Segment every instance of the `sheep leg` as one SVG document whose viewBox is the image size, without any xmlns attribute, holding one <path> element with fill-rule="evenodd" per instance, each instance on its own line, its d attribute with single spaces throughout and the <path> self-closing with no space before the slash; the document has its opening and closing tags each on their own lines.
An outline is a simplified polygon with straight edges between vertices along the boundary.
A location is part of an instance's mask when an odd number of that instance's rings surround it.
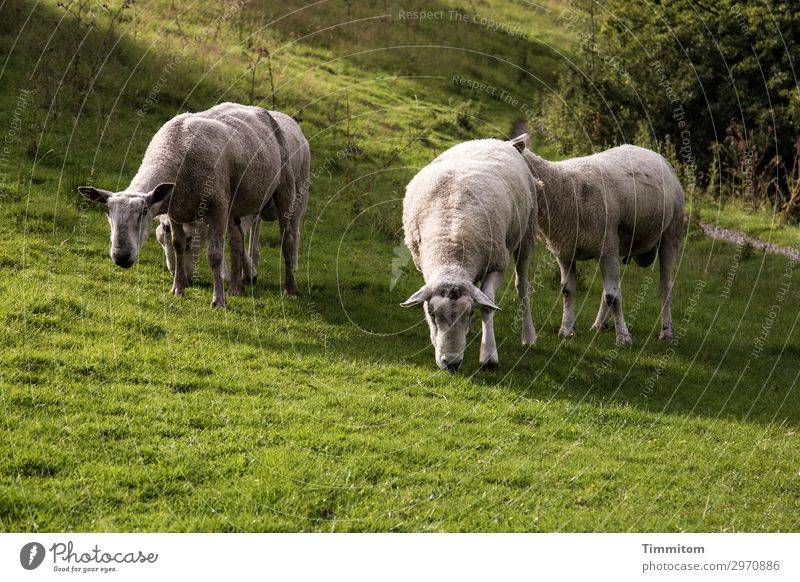
<svg viewBox="0 0 800 582">
<path fill-rule="evenodd" d="M 616 333 L 616 340 L 619 345 L 632 345 L 633 341 L 625 322 L 622 307 L 622 298 L 620 286 L 620 274 L 619 261 L 616 255 L 603 255 L 600 259 L 600 266 L 603 279 L 604 301 L 607 306 L 612 310 L 614 316 Z"/>
<path fill-rule="evenodd" d="M 575 296 L 577 288 L 577 276 L 575 263 L 571 261 L 568 263 L 558 258 L 557 260 L 561 273 L 561 289 L 563 297 L 563 313 L 561 326 L 559 332 L 559 337 L 568 337 L 575 334 L 576 330 L 575 321 Z"/>
<path fill-rule="evenodd" d="M 249 233 L 250 238 L 248 246 L 248 253 L 244 256 L 245 274 L 245 279 L 247 283 L 255 285 L 257 280 L 257 270 L 260 257 L 260 244 L 259 246 L 261 220 L 259 216 L 255 216 L 249 229 Z"/>
<path fill-rule="evenodd" d="M 679 253 L 680 241 L 677 237 L 671 237 L 665 236 L 662 241 L 659 247 L 660 289 L 661 300 L 662 306 L 661 310 L 662 328 L 658 339 L 664 341 L 669 341 L 673 339 L 671 306 L 672 302 L 673 276 L 674 267 Z"/>
<path fill-rule="evenodd" d="M 156 230 L 156 236 L 157 240 L 161 245 L 164 251 L 167 265 L 168 271 L 174 280 L 175 262 L 175 255 L 174 248 L 171 241 L 171 227 L 168 225 L 159 224 Z"/>
<path fill-rule="evenodd" d="M 305 167 L 305 173 L 296 178 L 292 177 L 291 181 L 294 194 L 292 205 L 289 212 L 293 229 L 293 233 L 291 259 L 293 273 L 297 272 L 300 248 L 300 226 L 307 207 L 309 194 L 309 167 Z"/>
<path fill-rule="evenodd" d="M 226 309 L 226 300 L 224 288 L 222 268 L 224 256 L 224 247 L 225 233 L 227 222 L 227 208 L 214 216 L 210 217 L 208 237 L 207 256 L 213 279 L 213 293 L 211 307 L 215 308 Z"/>
<path fill-rule="evenodd" d="M 591 327 L 591 330 L 597 332 L 602 331 L 606 331 L 609 329 L 608 320 L 610 309 L 608 305 L 607 305 L 603 296 L 601 296 L 599 309 L 595 321 Z"/>
<path fill-rule="evenodd" d="M 278 215 L 278 220 L 281 233 L 281 248 L 286 270 L 285 276 L 284 295 L 294 297 L 298 295 L 296 279 L 299 251 L 299 227 L 302 216 L 302 210 L 297 207 L 296 201 L 299 197 L 295 190 L 294 179 L 289 183 L 283 184 L 280 191 L 275 193 L 273 197 Z"/>
<path fill-rule="evenodd" d="M 522 315 L 522 345 L 534 345 L 537 340 L 537 335 L 532 318 L 530 303 L 529 267 L 531 258 L 534 250 L 533 246 L 523 242 L 517 253 L 515 267 L 515 286 L 521 302 L 523 310 Z"/>
<path fill-rule="evenodd" d="M 204 225 L 198 222 L 190 223 L 188 229 L 189 241 L 189 251 L 185 255 L 185 262 L 184 264 L 187 278 L 191 283 L 203 247 L 205 243 L 205 236 Z"/>
<path fill-rule="evenodd" d="M 170 225 L 172 245 L 175 255 L 172 293 L 177 296 L 183 296 L 188 283 L 184 266 L 185 264 L 185 255 L 187 251 L 186 236 L 183 224 L 170 220 Z"/>
<path fill-rule="evenodd" d="M 244 244 L 244 237 L 241 224 L 241 219 L 238 218 L 230 220 L 228 229 L 231 260 L 231 282 L 228 291 L 229 294 L 235 296 L 242 295 L 243 291 L 243 266 Z"/>
<path fill-rule="evenodd" d="M 221 266 L 223 281 L 230 282 L 231 278 L 231 272 L 228 265 L 228 260 L 225 253 L 223 248 L 222 266 Z"/>
<path fill-rule="evenodd" d="M 601 296 L 599 309 L 595 321 L 591 327 L 591 330 L 596 332 L 609 330 L 608 321 L 608 317 L 611 310 L 610 305 L 606 302 L 605 291 Z"/>
<path fill-rule="evenodd" d="M 491 371 L 499 369 L 499 360 L 493 326 L 493 320 L 494 310 L 485 307 L 481 307 L 482 327 L 482 337 L 480 349 L 480 356 L 479 360 L 481 369 Z M 504 274 L 499 271 L 492 271 L 485 277 L 481 286 L 481 290 L 494 302 L 496 289 L 502 284 Z"/>
<path fill-rule="evenodd" d="M 292 217 L 284 217 L 282 214 L 279 220 L 281 226 L 282 242 L 281 247 L 285 265 L 286 272 L 285 277 L 284 294 L 288 296 L 295 297 L 299 294 L 296 281 L 296 273 L 298 264 L 299 248 L 299 238 L 298 225 Z"/>
</svg>

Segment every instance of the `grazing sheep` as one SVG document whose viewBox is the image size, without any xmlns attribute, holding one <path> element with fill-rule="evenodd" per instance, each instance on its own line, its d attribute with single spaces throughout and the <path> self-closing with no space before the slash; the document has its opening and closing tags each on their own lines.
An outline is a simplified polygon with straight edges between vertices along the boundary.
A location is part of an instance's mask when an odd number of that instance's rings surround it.
<svg viewBox="0 0 800 582">
<path fill-rule="evenodd" d="M 660 263 L 661 324 L 660 340 L 672 339 L 671 297 L 673 284 L 672 275 L 678 257 L 683 228 L 684 193 L 676 174 L 669 162 L 656 152 L 631 145 L 622 145 L 594 155 L 550 163 L 525 148 L 524 157 L 532 172 L 544 185 L 539 201 L 539 231 L 559 264 L 564 305 L 560 336 L 565 337 L 575 332 L 575 312 L 574 301 L 577 284 L 575 262 L 580 260 L 599 259 L 603 282 L 603 294 L 592 330 L 606 329 L 609 312 L 613 312 L 618 344 L 632 345 L 632 339 L 623 316 L 620 283 L 619 256 L 627 264 L 631 258 L 642 267 L 650 266 L 658 255 Z"/>
<path fill-rule="evenodd" d="M 183 224 L 205 222 L 208 226 L 208 259 L 214 279 L 212 307 L 224 308 L 226 304 L 222 273 L 223 243 L 228 220 L 264 212 L 270 199 L 274 201 L 280 228 L 286 272 L 284 291 L 287 295 L 297 295 L 296 275 L 299 246 L 300 223 L 307 205 L 310 165 L 309 145 L 300 128 L 292 118 L 282 113 L 231 103 L 224 103 L 203 112 L 181 114 L 166 123 L 151 140 L 139 170 L 126 190 L 114 193 L 91 187 L 78 188 L 85 197 L 106 206 L 111 227 L 111 258 L 121 267 L 128 268 L 133 265 L 146 239 L 154 217 L 166 213 L 169 217 L 176 264 L 185 264 L 185 253 L 190 251 Z M 233 227 L 229 233 L 232 251 L 231 260 L 231 294 L 242 293 L 243 240 L 241 230 Z M 188 283 L 185 269 L 174 269 L 173 294 L 182 295 Z"/>
<path fill-rule="evenodd" d="M 524 161 L 519 144 L 493 139 L 466 142 L 450 148 L 418 173 L 408 184 L 403 204 L 403 220 L 405 240 L 417 268 L 423 275 L 425 284 L 401 305 L 407 307 L 423 303 L 438 368 L 455 371 L 461 363 L 473 317 L 474 304 L 481 306 L 482 336 L 479 361 L 483 369 L 496 369 L 499 363 L 493 327 L 493 314 L 498 308 L 494 301 L 496 289 L 501 285 L 512 252 L 516 262 L 516 286 L 522 305 L 522 344 L 535 344 L 536 331 L 531 317 L 528 272 L 537 234 L 537 190 L 541 185 L 534 179 Z"/>
</svg>

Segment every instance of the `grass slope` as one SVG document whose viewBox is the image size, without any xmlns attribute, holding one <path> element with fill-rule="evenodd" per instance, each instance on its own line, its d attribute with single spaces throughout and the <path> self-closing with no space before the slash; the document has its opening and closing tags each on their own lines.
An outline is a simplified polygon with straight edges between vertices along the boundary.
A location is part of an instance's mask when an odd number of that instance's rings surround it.
<svg viewBox="0 0 800 582">
<path fill-rule="evenodd" d="M 588 333 L 602 285 L 594 265 L 581 265 L 579 336 L 566 342 L 556 337 L 561 307 L 554 261 L 541 249 L 533 265 L 538 346 L 526 350 L 518 344 L 517 302 L 510 279 L 502 290 L 497 324 L 502 369 L 498 374 L 477 372 L 478 331 L 472 336 L 462 374 L 437 372 L 421 311 L 396 307 L 421 282 L 400 246 L 399 202 L 407 179 L 442 148 L 466 138 L 503 134 L 522 107 L 497 96 L 503 90 L 534 110 L 560 59 L 546 44 L 567 48 L 570 40 L 553 25 L 554 4 L 544 10 L 513 2 L 472 2 L 461 12 L 491 17 L 527 32 L 527 39 L 463 21 L 401 22 L 395 2 L 320 3 L 274 22 L 302 4 L 288 1 L 273 9 L 247 4 L 240 9 L 156 2 L 124 12 L 112 28 L 112 14 L 97 14 L 97 30 L 79 24 L 87 17 L 46 3 L 6 2 L 0 7 L 0 44 L 5 55 L 0 130 L 16 125 L 2 181 L 0 387 L 0 526 L 7 531 L 285 531 L 589 531 L 624 530 L 755 531 L 797 530 L 800 518 L 798 356 L 796 265 L 781 257 L 741 253 L 691 232 L 680 261 L 674 312 L 679 339 L 671 347 L 654 341 L 659 329 L 656 272 L 625 268 L 626 313 L 637 344 L 632 350 L 614 347 L 613 334 Z M 182 299 L 172 297 L 159 246 L 150 240 L 135 268 L 124 273 L 107 259 L 108 228 L 100 211 L 82 206 L 72 189 L 86 180 L 111 188 L 125 186 L 154 130 L 180 108 L 201 109 L 223 99 L 249 100 L 248 62 L 261 46 L 270 49 L 278 107 L 301 116 L 315 156 L 311 203 L 304 227 L 302 298 L 285 301 L 278 292 L 280 263 L 275 226 L 265 228 L 260 283 L 223 312 L 211 311 L 208 275 Z M 254 96 L 270 106 L 271 89 L 264 60 L 256 68 Z M 454 73 L 498 89 L 474 90 L 452 83 Z M 36 88 L 29 105 L 18 106 L 20 89 Z M 457 3 L 439 2 L 431 9 L 454 10 Z M 514 67 L 533 70 L 543 82 Z"/>
<path fill-rule="evenodd" d="M 800 227 L 782 220 L 779 215 L 767 208 L 758 208 L 748 207 L 735 201 L 731 201 L 724 204 L 717 201 L 707 200 L 700 207 L 700 219 L 705 222 L 716 224 L 725 228 L 735 229 L 765 241 L 791 248 L 797 248 L 800 243 Z"/>
</svg>

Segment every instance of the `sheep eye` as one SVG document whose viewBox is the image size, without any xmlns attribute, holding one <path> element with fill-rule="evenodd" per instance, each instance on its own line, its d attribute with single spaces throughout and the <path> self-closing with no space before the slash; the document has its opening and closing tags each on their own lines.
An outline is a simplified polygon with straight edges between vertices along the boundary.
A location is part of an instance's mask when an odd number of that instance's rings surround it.
<svg viewBox="0 0 800 582">
<path fill-rule="evenodd" d="M 428 313 L 432 319 L 435 319 L 434 310 L 431 304 L 429 303 L 427 307 L 428 311 Z"/>
</svg>

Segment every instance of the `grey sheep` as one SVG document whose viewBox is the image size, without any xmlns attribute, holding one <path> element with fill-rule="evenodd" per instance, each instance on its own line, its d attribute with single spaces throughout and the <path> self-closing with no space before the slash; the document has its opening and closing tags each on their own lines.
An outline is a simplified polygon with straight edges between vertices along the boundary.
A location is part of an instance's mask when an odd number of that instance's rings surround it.
<svg viewBox="0 0 800 582">
<path fill-rule="evenodd" d="M 669 162 L 656 152 L 631 145 L 623 145 L 593 155 L 556 162 L 547 161 L 526 148 L 523 155 L 532 172 L 544 185 L 539 201 L 539 232 L 560 266 L 563 298 L 563 315 L 559 335 L 565 337 L 575 333 L 576 261 L 599 259 L 603 282 L 603 294 L 592 330 L 598 331 L 606 328 L 609 312 L 613 312 L 617 343 L 631 346 L 633 341 L 623 317 L 619 257 L 623 257 L 626 263 L 631 259 L 644 268 L 651 265 L 658 254 L 660 264 L 661 328 L 659 339 L 669 340 L 673 338 L 671 307 L 674 268 L 678 259 L 684 221 L 684 193 L 676 174 Z M 527 135 L 517 138 L 527 144 Z"/>
<path fill-rule="evenodd" d="M 307 205 L 310 171 L 310 148 L 298 124 L 286 114 L 232 103 L 223 103 L 203 112 L 181 114 L 167 122 L 151 140 L 139 170 L 126 190 L 115 193 L 91 187 L 82 187 L 78 190 L 87 198 L 106 206 L 111 229 L 111 257 L 117 265 L 127 269 L 133 265 L 148 235 L 154 217 L 167 213 L 171 224 L 171 236 L 177 264 L 182 264 L 189 249 L 183 224 L 205 221 L 208 225 L 207 257 L 214 278 L 212 307 L 224 308 L 226 304 L 222 272 L 224 236 L 229 220 L 261 213 L 273 199 L 277 213 L 286 272 L 284 291 L 287 295 L 297 295 L 296 273 L 299 249 L 300 224 Z M 231 257 L 231 293 L 242 293 L 244 246 L 240 229 L 230 229 Z M 172 292 L 182 296 L 188 283 L 185 269 L 175 269 Z"/>
</svg>

